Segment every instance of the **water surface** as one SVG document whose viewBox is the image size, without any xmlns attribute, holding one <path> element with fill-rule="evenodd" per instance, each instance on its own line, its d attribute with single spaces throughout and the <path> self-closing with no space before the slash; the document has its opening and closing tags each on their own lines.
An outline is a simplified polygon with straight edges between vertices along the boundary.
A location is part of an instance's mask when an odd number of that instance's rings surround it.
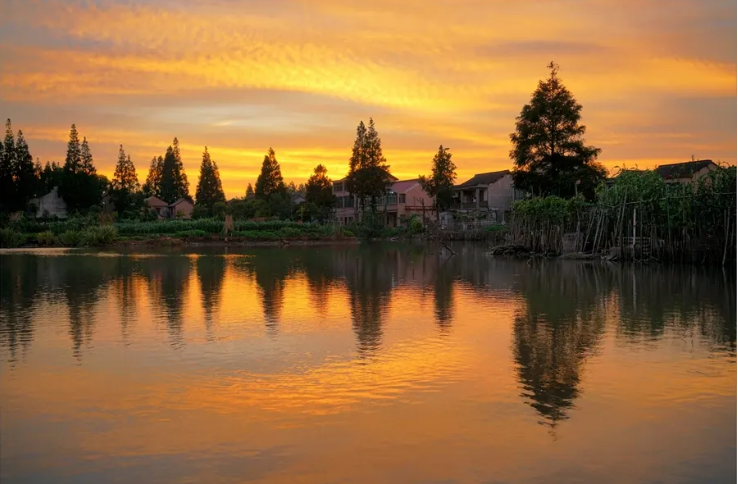
<svg viewBox="0 0 738 484">
<path fill-rule="evenodd" d="M 190 482 L 327 483 L 681 483 L 736 482 L 736 274 L 718 269 L 672 266 L 626 266 L 568 261 L 525 262 L 486 258 L 482 246 L 458 246 L 456 257 L 422 246 L 372 245 L 359 247 L 259 249 L 137 253 L 58 251 L 0 254 L 0 477 L 4 483 Z"/>
</svg>

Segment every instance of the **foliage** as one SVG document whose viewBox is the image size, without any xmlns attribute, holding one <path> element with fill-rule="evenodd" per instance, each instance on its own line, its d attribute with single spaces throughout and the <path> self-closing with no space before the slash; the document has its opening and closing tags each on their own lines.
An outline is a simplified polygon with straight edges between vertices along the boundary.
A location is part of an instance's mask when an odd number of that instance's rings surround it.
<svg viewBox="0 0 738 484">
<path fill-rule="evenodd" d="M 68 247 L 76 247 L 80 245 L 81 239 L 81 232 L 74 230 L 67 230 L 59 236 L 59 240 L 62 245 Z"/>
<path fill-rule="evenodd" d="M 191 215 L 192 219 L 199 219 L 208 218 L 210 215 L 210 211 L 205 206 L 198 204 L 197 203 L 194 207 Z"/>
<path fill-rule="evenodd" d="M 26 236 L 10 227 L 0 228 L 0 247 L 7 248 L 14 248 L 19 247 L 26 242 Z"/>
<path fill-rule="evenodd" d="M 15 139 L 13 133 L 10 118 L 6 123 L 6 133 L 4 141 L 0 148 L 0 207 L 4 213 L 8 213 L 13 210 L 15 203 L 15 188 L 13 179 L 14 175 L 15 159 Z"/>
<path fill-rule="evenodd" d="M 368 129 L 361 120 L 357 128 L 356 137 L 349 164 L 349 173 L 346 180 L 346 185 L 349 192 L 358 197 L 361 211 L 365 211 L 365 204 L 368 197 L 372 213 L 376 213 L 377 199 L 384 195 L 390 182 L 389 166 L 382 152 L 381 141 L 375 128 L 373 120 L 370 117 Z"/>
<path fill-rule="evenodd" d="M 223 201 L 219 201 L 214 204 L 212 210 L 213 217 L 217 218 L 219 220 L 224 220 L 227 212 L 227 204 Z"/>
<path fill-rule="evenodd" d="M 152 158 L 147 178 L 142 188 L 143 193 L 146 197 L 155 196 L 161 193 L 161 184 L 163 172 L 163 168 L 164 160 L 162 156 Z"/>
<path fill-rule="evenodd" d="M 419 182 L 424 191 L 434 199 L 434 207 L 439 218 L 441 212 L 447 210 L 451 206 L 453 195 L 453 188 L 456 177 L 456 167 L 454 163 L 451 159 L 452 155 L 449 151 L 449 148 L 444 148 L 442 144 L 433 159 L 432 172 L 431 177 L 419 176 Z"/>
<path fill-rule="evenodd" d="M 253 187 L 251 183 L 248 183 L 246 191 L 246 197 L 247 199 L 252 198 L 256 195 L 255 194 Z"/>
<path fill-rule="evenodd" d="M 175 232 L 174 236 L 181 238 L 200 238 L 205 236 L 208 234 L 203 230 L 195 229 L 193 230 L 187 230 Z"/>
<path fill-rule="evenodd" d="M 282 196 L 286 194 L 286 189 L 281 172 L 280 166 L 276 157 L 275 151 L 270 147 L 267 154 L 265 156 L 262 164 L 261 171 L 257 179 L 255 191 L 256 198 L 263 200 L 268 200 L 273 196 Z"/>
<path fill-rule="evenodd" d="M 129 155 L 127 157 L 122 145 L 120 145 L 118 158 L 113 179 L 110 185 L 110 189 L 112 200 L 119 214 L 129 211 L 136 208 L 137 200 L 136 195 L 140 189 L 139 183 L 135 167 Z"/>
<path fill-rule="evenodd" d="M 592 146 L 586 146 L 583 137 L 587 128 L 580 124 L 582 105 L 577 103 L 570 91 L 562 84 L 558 74 L 558 66 L 552 62 L 548 66 L 551 72 L 550 77 L 546 81 L 541 81 L 532 96 L 530 104 L 525 105 L 516 120 L 516 131 L 509 136 L 514 147 L 509 154 L 515 165 L 513 180 L 517 188 L 529 190 L 536 195 L 555 195 L 567 198 L 578 192 L 584 193 L 587 199 L 593 199 L 596 186 L 605 178 L 607 171 L 596 160 L 601 150 Z"/>
<path fill-rule="evenodd" d="M 225 205 L 225 196 L 223 190 L 218 168 L 216 162 L 212 160 L 206 146 L 205 148 L 200 169 L 200 175 L 196 191 L 196 198 L 197 204 L 205 207 L 211 211 L 214 205 L 218 203 Z"/>
<path fill-rule="evenodd" d="M 57 239 L 53 232 L 49 231 L 44 231 L 46 232 L 41 232 L 36 234 L 36 239 L 37 243 L 41 246 L 51 246 L 56 245 Z"/>
<path fill-rule="evenodd" d="M 94 164 L 92 155 L 86 137 L 80 146 L 78 131 L 73 123 L 70 132 L 66 159 L 63 168 L 63 176 L 61 185 L 59 189 L 59 194 L 65 201 L 70 212 L 77 211 L 87 211 L 90 207 L 98 205 L 101 200 L 104 188 L 103 180 L 98 177 Z"/>
<path fill-rule="evenodd" d="M 315 220 L 323 222 L 330 218 L 335 199 L 332 190 L 332 182 L 327 176 L 327 169 L 321 163 L 314 168 L 314 172 L 308 180 L 305 186 L 305 197 L 306 203 L 305 212 L 307 220 Z"/>
<path fill-rule="evenodd" d="M 155 195 L 167 203 L 173 203 L 181 198 L 190 200 L 189 189 L 189 185 L 180 154 L 178 139 L 175 137 L 172 144 L 168 147 L 162 163 L 160 189 Z"/>
<path fill-rule="evenodd" d="M 103 225 L 101 226 L 96 226 L 88 227 L 81 232 L 80 237 L 80 244 L 84 246 L 102 246 L 107 245 L 113 242 L 117 235 L 116 227 L 109 225 Z"/>
<path fill-rule="evenodd" d="M 5 213 L 27 209 L 29 200 L 40 193 L 43 189 L 40 182 L 40 164 L 35 165 L 22 131 L 18 131 L 16 139 L 13 134 L 11 121 L 9 118 L 6 123 L 6 136 L 0 147 L 0 211 Z"/>
</svg>

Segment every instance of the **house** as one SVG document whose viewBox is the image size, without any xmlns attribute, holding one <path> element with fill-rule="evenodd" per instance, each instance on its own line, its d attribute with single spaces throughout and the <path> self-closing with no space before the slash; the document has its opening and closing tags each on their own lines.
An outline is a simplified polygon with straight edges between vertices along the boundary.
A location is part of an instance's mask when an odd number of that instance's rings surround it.
<svg viewBox="0 0 738 484">
<path fill-rule="evenodd" d="M 291 203 L 294 205 L 299 205 L 306 202 L 304 195 L 298 192 L 297 192 L 290 195 L 291 199 Z"/>
<path fill-rule="evenodd" d="M 506 214 L 510 212 L 513 201 L 522 199 L 525 195 L 524 191 L 515 189 L 513 184 L 511 172 L 507 170 L 476 174 L 470 179 L 454 187 L 454 200 L 452 204 L 452 210 L 459 212 L 480 212 L 484 217 L 494 221 L 504 223 Z"/>
<path fill-rule="evenodd" d="M 151 196 L 145 200 L 146 205 L 151 209 L 156 211 L 159 219 L 173 218 L 177 217 L 177 213 L 181 213 L 180 218 L 191 218 L 192 213 L 194 206 L 189 200 L 182 198 L 169 205 L 168 203 L 155 196 Z"/>
<path fill-rule="evenodd" d="M 695 160 L 691 161 L 664 165 L 659 165 L 654 171 L 664 179 L 665 183 L 694 183 L 701 176 L 720 167 L 711 160 Z"/>
<path fill-rule="evenodd" d="M 58 187 L 54 187 L 49 193 L 41 197 L 34 198 L 30 200 L 30 203 L 36 207 L 36 218 L 54 216 L 61 218 L 67 218 L 68 215 L 66 202 L 58 195 Z"/>
<path fill-rule="evenodd" d="M 435 217 L 433 210 L 433 199 L 421 187 L 418 179 L 405 180 L 401 181 L 390 174 L 391 182 L 388 186 L 385 195 L 377 200 L 378 212 L 385 214 L 385 224 L 391 227 L 396 227 L 403 216 L 408 217 L 414 214 L 427 217 Z M 333 182 L 333 193 L 336 198 L 335 207 L 335 218 L 340 224 L 344 225 L 353 223 L 358 214 L 358 199 L 349 193 L 346 187 L 346 178 Z"/>
</svg>

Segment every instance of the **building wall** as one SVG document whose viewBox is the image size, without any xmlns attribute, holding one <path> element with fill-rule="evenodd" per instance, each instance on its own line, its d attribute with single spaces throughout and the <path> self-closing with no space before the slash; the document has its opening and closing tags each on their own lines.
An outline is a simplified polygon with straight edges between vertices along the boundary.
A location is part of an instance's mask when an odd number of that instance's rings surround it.
<svg viewBox="0 0 738 484">
<path fill-rule="evenodd" d="M 194 207 L 189 201 L 184 201 L 172 206 L 171 214 L 172 218 L 176 218 L 178 212 L 182 212 L 183 218 L 187 218 L 187 219 L 191 218 Z"/>
<path fill-rule="evenodd" d="M 51 216 L 55 216 L 59 218 L 67 218 L 68 214 L 67 210 L 67 206 L 64 200 L 59 196 L 57 186 L 52 191 L 42 197 L 32 199 L 31 201 L 37 208 L 36 218 L 43 217 L 46 211 Z"/>
</svg>

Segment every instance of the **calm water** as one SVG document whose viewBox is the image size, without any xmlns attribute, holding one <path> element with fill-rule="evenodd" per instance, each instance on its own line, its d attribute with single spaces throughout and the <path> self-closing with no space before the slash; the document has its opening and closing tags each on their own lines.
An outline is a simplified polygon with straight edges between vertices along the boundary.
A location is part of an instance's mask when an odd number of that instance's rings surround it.
<svg viewBox="0 0 738 484">
<path fill-rule="evenodd" d="M 342 483 L 683 483 L 736 482 L 736 282 L 735 273 L 687 267 L 631 267 L 563 261 L 531 263 L 486 258 L 481 248 L 465 246 L 452 259 L 429 249 L 396 245 L 343 248 L 292 248 L 137 254 L 46 252 L 0 255 L 0 473 L 3 483 L 197 482 Z"/>
</svg>

